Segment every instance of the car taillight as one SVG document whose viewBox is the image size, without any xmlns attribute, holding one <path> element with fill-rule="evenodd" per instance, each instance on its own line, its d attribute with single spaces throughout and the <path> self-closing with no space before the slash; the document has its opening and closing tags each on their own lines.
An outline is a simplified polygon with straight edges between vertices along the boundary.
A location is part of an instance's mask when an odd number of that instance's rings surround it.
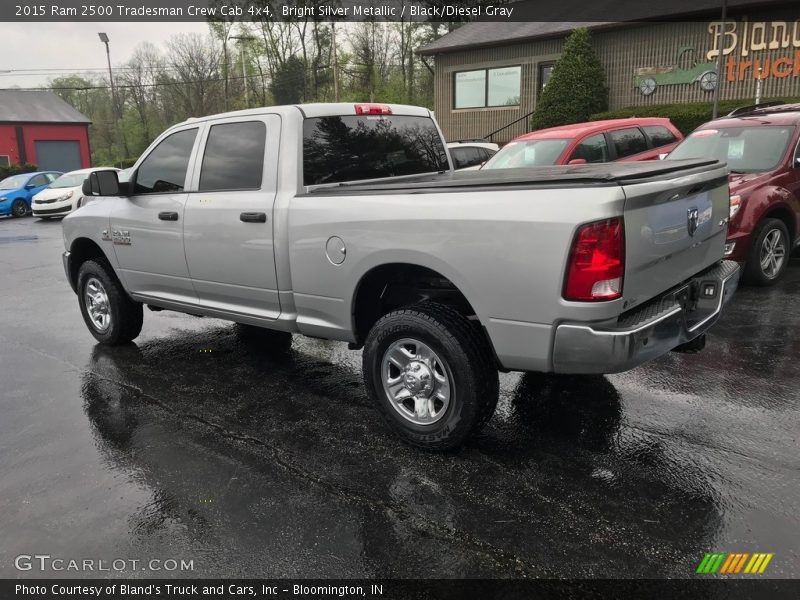
<svg viewBox="0 0 800 600">
<path fill-rule="evenodd" d="M 385 104 L 355 104 L 356 115 L 391 115 L 392 111 L 390 106 Z"/>
<path fill-rule="evenodd" d="M 570 255 L 563 295 L 566 300 L 577 301 L 600 301 L 611 300 L 621 297 L 623 288 L 625 247 L 624 242 L 624 224 L 622 218 L 613 218 L 587 224 L 580 227 L 575 236 Z"/>
<path fill-rule="evenodd" d="M 729 218 L 733 219 L 735 215 L 739 212 L 742 203 L 742 199 L 740 195 L 730 195 L 729 214 Z"/>
</svg>

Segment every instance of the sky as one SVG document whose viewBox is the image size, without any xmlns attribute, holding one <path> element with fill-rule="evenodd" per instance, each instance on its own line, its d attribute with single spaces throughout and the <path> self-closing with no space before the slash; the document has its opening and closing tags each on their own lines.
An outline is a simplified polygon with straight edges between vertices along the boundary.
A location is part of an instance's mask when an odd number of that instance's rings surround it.
<svg viewBox="0 0 800 600">
<path fill-rule="evenodd" d="M 112 67 L 120 66 L 126 62 L 139 42 L 149 41 L 161 47 L 173 34 L 195 32 L 204 33 L 208 31 L 207 24 L 202 22 L 170 23 L 130 23 L 38 23 L 34 35 L 30 30 L 31 24 L 0 23 L 0 88 L 18 87 L 41 87 L 60 74 L 68 74 L 86 69 L 107 69 L 105 47 L 98 37 L 97 32 L 105 32 L 109 35 Z M 26 69 L 44 69 L 52 72 L 21 76 L 12 72 Z"/>
</svg>

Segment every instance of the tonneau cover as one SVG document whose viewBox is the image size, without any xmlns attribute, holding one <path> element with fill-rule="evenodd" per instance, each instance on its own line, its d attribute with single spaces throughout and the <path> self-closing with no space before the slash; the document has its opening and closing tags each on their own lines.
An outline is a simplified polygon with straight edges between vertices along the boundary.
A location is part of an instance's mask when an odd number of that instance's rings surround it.
<svg viewBox="0 0 800 600">
<path fill-rule="evenodd" d="M 574 165 L 447 172 L 331 185 L 315 186 L 309 189 L 310 194 L 357 194 L 383 192 L 408 193 L 419 193 L 450 190 L 464 188 L 479 188 L 503 186 L 513 187 L 587 185 L 618 185 L 706 171 L 718 168 L 724 164 L 712 159 L 687 159 L 632 162 L 620 162 Z"/>
</svg>

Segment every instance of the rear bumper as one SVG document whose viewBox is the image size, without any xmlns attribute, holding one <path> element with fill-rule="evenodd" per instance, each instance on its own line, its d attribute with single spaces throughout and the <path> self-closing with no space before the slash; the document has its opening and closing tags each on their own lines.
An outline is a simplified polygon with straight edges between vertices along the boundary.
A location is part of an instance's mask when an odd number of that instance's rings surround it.
<svg viewBox="0 0 800 600">
<path fill-rule="evenodd" d="M 622 315 L 616 322 L 610 324 L 562 323 L 556 327 L 553 351 L 553 370 L 558 373 L 603 374 L 626 371 L 663 354 L 704 334 L 716 321 L 737 288 L 740 272 L 739 266 L 735 261 L 724 260 L 695 276 L 691 280 L 636 309 Z"/>
</svg>

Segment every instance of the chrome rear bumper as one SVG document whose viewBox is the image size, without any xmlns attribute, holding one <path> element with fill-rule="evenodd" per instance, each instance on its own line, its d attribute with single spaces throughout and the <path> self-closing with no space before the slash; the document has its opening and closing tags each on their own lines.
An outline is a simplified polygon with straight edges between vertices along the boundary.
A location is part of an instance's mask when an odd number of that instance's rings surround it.
<svg viewBox="0 0 800 600">
<path fill-rule="evenodd" d="M 553 351 L 553 370 L 558 373 L 604 374 L 626 371 L 665 353 L 704 334 L 716 321 L 738 286 L 740 267 L 735 261 L 723 260 L 674 289 L 621 316 L 616 322 L 599 324 L 563 322 L 556 327 Z"/>
</svg>

